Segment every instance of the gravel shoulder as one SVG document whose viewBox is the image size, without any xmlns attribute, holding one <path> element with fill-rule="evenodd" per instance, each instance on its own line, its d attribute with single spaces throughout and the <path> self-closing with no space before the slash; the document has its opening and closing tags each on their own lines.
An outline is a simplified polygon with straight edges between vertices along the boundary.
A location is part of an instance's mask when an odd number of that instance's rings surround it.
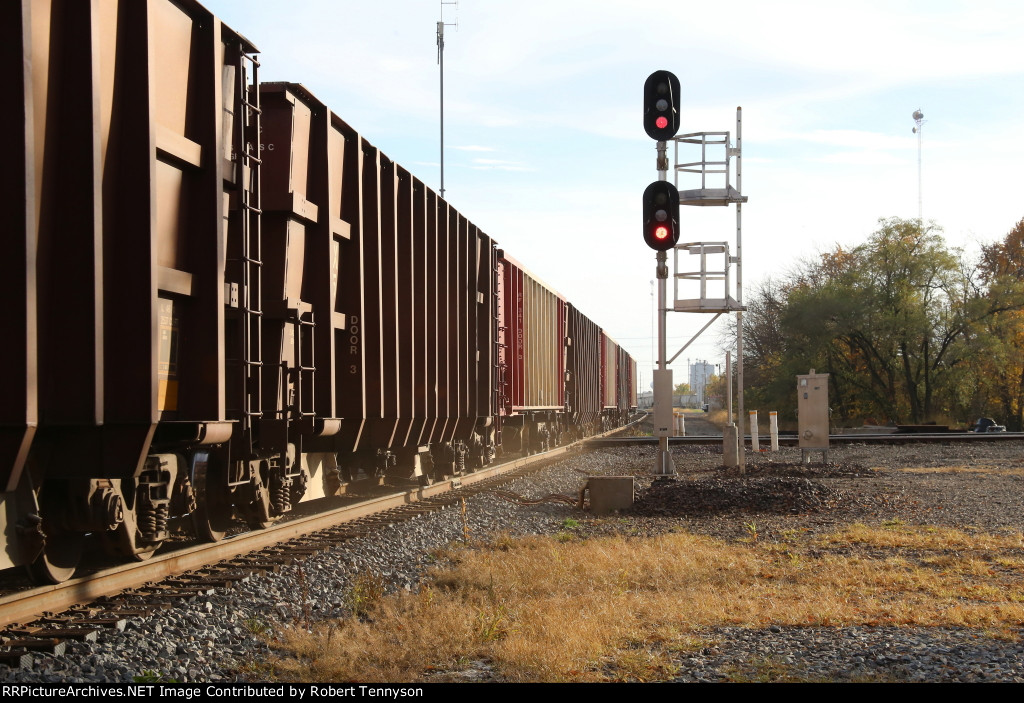
<svg viewBox="0 0 1024 703">
<path fill-rule="evenodd" d="M 651 480 L 638 477 L 640 497 L 634 513 L 643 517 L 671 516 L 693 531 L 725 538 L 744 537 L 743 525 L 755 517 L 760 521 L 762 536 L 797 526 L 815 531 L 853 522 L 878 524 L 885 520 L 991 530 L 1024 528 L 1024 445 L 1015 443 L 954 444 L 897 446 L 854 444 L 831 449 L 829 464 L 801 465 L 799 448 L 783 448 L 779 451 L 748 454 L 745 479 L 735 470 L 723 470 L 717 447 L 672 449 L 678 476 L 675 490 L 651 490 Z M 654 462 L 654 450 L 626 450 L 637 456 L 623 459 L 641 473 Z M 662 503 L 673 499 L 681 503 L 677 506 Z"/>
</svg>

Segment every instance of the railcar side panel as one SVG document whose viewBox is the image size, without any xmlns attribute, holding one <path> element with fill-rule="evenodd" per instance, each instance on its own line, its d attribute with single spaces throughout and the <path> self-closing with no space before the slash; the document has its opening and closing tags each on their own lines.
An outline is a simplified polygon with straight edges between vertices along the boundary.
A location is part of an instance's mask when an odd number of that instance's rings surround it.
<svg viewBox="0 0 1024 703">
<path fill-rule="evenodd" d="M 9 68 L 7 76 L 7 92 L 10 103 L 0 113 L 0 131 L 8 141 L 5 166 L 0 171 L 0 209 L 4 214 L 10 235 L 5 237 L 5 255 L 0 257 L 0 298 L 6 301 L 4 314 L 0 316 L 0 335 L 6 342 L 0 346 L 0 364 L 6 371 L 0 375 L 0 397 L 7 400 L 0 404 L 0 494 L 15 490 L 21 478 L 38 422 L 37 304 L 35 262 L 37 257 L 36 234 L 37 217 L 35 192 L 34 123 L 35 102 L 33 96 L 33 71 L 46 69 L 32 63 L 31 4 L 28 0 L 0 3 L 0 62 Z"/>
<path fill-rule="evenodd" d="M 394 265 L 396 296 L 395 352 L 397 369 L 397 416 L 399 424 L 396 432 L 395 443 L 401 446 L 417 445 L 422 432 L 424 418 L 415 408 L 417 382 L 422 384 L 422 379 L 416 380 L 415 334 L 414 319 L 417 298 L 422 297 L 423 293 L 415 288 L 415 273 L 416 267 L 413 222 L 413 195 L 414 177 L 404 168 L 396 166 L 396 229 Z"/>
<path fill-rule="evenodd" d="M 506 344 L 511 346 L 511 358 L 506 361 L 505 395 L 510 399 L 510 412 L 530 410 L 561 410 L 564 405 L 564 346 L 566 303 L 564 299 L 526 271 L 514 260 L 503 256 L 503 301 Z"/>
<path fill-rule="evenodd" d="M 617 408 L 617 396 L 618 392 L 617 373 L 618 360 L 617 353 L 617 346 L 614 341 L 602 332 L 603 341 L 602 346 L 602 392 L 603 398 L 602 403 L 605 408 Z"/>
<path fill-rule="evenodd" d="M 362 220 L 360 234 L 362 244 L 361 255 L 363 263 L 362 307 L 360 317 L 364 322 L 362 338 L 365 385 L 364 417 L 367 424 L 359 442 L 371 443 L 373 434 L 379 427 L 379 421 L 383 417 L 384 387 L 381 376 L 388 371 L 381 368 L 384 313 L 381 307 L 381 167 L 379 151 L 363 139 L 362 200 Z"/>
<path fill-rule="evenodd" d="M 568 333 L 566 353 L 567 410 L 570 414 L 573 423 L 579 428 L 588 428 L 596 426 L 601 416 L 602 405 L 601 386 L 602 378 L 601 374 L 602 336 L 601 329 L 574 306 L 570 304 L 568 308 Z"/>
<path fill-rule="evenodd" d="M 476 294 L 471 302 L 473 312 L 470 351 L 475 371 L 471 384 L 475 391 L 475 400 L 473 411 L 478 423 L 489 425 L 496 412 L 496 329 L 497 322 L 494 310 L 497 304 L 496 277 L 496 249 L 491 238 L 474 226 L 472 234 L 475 288 Z"/>
<path fill-rule="evenodd" d="M 409 297 L 411 333 L 409 376 L 407 381 L 411 394 L 411 414 L 417 420 L 409 439 L 410 443 L 422 444 L 430 441 L 435 419 L 431 398 L 432 387 L 430 382 L 434 377 L 429 358 L 432 345 L 428 344 L 428 298 L 434 293 L 428 286 L 428 238 L 430 234 L 427 219 L 430 203 L 429 192 L 423 183 L 409 174 L 411 204 L 410 209 L 410 254 L 408 264 L 411 286 Z"/>
<path fill-rule="evenodd" d="M 638 407 L 637 398 L 637 386 L 639 382 L 639 378 L 637 375 L 637 361 L 630 355 L 630 409 L 634 410 Z"/>
<path fill-rule="evenodd" d="M 427 190 L 425 210 L 424 271 L 426 298 L 423 342 L 426 348 L 424 377 L 425 381 L 428 423 L 424 441 L 441 441 L 444 423 L 441 419 L 441 409 L 443 401 L 443 359 L 439 354 L 439 340 L 443 332 L 441 320 L 445 310 L 439 305 L 438 280 L 442 259 L 439 255 L 439 230 L 444 231 L 443 225 L 441 201 L 434 192 Z"/>
<path fill-rule="evenodd" d="M 621 411 L 626 411 L 630 408 L 631 400 L 630 388 L 632 380 L 628 354 L 622 348 L 616 345 L 617 367 L 617 381 L 616 406 Z"/>
</svg>

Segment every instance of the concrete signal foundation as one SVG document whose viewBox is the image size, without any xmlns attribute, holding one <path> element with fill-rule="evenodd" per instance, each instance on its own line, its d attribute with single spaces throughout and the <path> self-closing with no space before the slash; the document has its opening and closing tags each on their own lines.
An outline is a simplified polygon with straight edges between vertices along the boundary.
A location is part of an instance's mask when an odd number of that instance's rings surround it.
<svg viewBox="0 0 1024 703">
<path fill-rule="evenodd" d="M 585 490 L 589 491 L 590 505 L 590 511 L 595 514 L 607 514 L 632 507 L 634 500 L 634 479 L 630 476 L 609 476 L 605 477 L 589 477 Z"/>
</svg>

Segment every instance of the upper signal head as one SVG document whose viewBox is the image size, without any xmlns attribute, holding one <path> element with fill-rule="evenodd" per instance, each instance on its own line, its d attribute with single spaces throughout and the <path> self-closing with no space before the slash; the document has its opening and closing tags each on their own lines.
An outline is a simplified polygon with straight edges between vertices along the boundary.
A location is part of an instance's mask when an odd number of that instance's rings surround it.
<svg viewBox="0 0 1024 703">
<path fill-rule="evenodd" d="M 651 74 L 647 79 L 644 86 L 644 115 L 643 120 L 645 132 L 653 139 L 664 142 L 675 136 L 679 128 L 680 83 L 677 77 L 669 71 L 659 70 Z"/>
</svg>

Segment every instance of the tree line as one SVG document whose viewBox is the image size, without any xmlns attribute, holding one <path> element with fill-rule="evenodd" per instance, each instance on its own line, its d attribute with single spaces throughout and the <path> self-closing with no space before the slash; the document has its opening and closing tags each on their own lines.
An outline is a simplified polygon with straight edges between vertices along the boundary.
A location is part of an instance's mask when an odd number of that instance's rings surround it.
<svg viewBox="0 0 1024 703">
<path fill-rule="evenodd" d="M 1024 218 L 1002 240 L 983 247 L 979 257 L 972 258 L 946 244 L 937 225 L 892 218 L 879 220 L 879 227 L 864 244 L 849 248 L 838 245 L 781 277 L 765 279 L 747 296 L 743 322 L 746 407 L 779 410 L 780 420 L 796 421 L 795 376 L 813 369 L 830 374 L 829 393 L 834 425 L 885 424 L 971 424 L 979 417 L 991 417 L 1012 431 L 1021 431 L 1024 406 Z"/>
</svg>

